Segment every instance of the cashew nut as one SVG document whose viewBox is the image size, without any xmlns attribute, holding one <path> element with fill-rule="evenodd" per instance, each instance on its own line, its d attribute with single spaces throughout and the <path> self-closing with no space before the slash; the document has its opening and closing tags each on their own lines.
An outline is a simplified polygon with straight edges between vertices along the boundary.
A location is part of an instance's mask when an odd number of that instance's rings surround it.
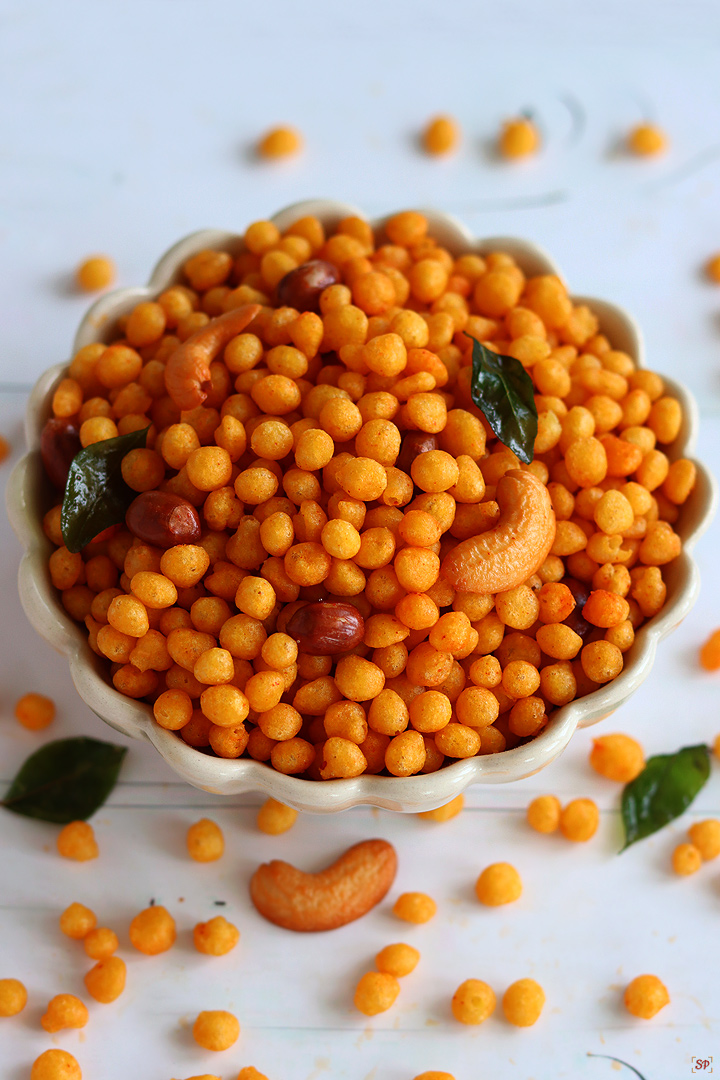
<svg viewBox="0 0 720 1080">
<path fill-rule="evenodd" d="M 211 379 L 210 364 L 231 339 L 242 332 L 262 309 L 259 304 L 249 304 L 231 310 L 213 319 L 185 341 L 170 355 L 165 368 L 165 383 L 168 394 L 181 410 L 190 410 L 200 406 L 207 396 L 201 386 Z"/>
<path fill-rule="evenodd" d="M 385 841 L 376 839 L 358 843 L 345 852 L 335 863 L 316 874 L 303 873 L 284 861 L 274 860 L 259 867 L 250 881 L 250 894 L 253 903 L 261 915 L 274 924 L 298 932 L 326 931 L 342 926 L 363 916 L 382 900 L 388 891 L 396 875 L 397 859 L 394 847 Z"/>
<path fill-rule="evenodd" d="M 500 518 L 494 528 L 463 541 L 445 557 L 440 572 L 457 591 L 487 594 L 509 590 L 521 584 L 536 571 L 548 555 L 554 540 L 556 528 L 555 516 L 547 487 L 529 471 L 509 470 L 497 484 L 496 499 L 500 509 Z"/>
</svg>

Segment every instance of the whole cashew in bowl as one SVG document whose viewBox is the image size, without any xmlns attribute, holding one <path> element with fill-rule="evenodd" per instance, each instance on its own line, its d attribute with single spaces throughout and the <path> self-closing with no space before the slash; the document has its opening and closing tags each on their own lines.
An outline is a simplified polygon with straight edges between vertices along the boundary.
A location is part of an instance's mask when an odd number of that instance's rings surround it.
<svg viewBox="0 0 720 1080">
<path fill-rule="evenodd" d="M 457 591 L 489 594 L 506 591 L 521 584 L 536 571 L 546 558 L 554 542 L 556 527 L 555 515 L 547 487 L 529 471 L 509 470 L 497 484 L 496 500 L 500 508 L 500 518 L 492 529 L 463 541 L 446 556 L 442 565 L 442 574 Z"/>
<path fill-rule="evenodd" d="M 165 382 L 168 393 L 177 406 L 183 410 L 190 410 L 200 406 L 207 396 L 201 385 L 211 379 L 210 364 L 231 339 L 242 332 L 252 321 L 261 310 L 260 304 L 249 304 L 229 311 L 213 319 L 179 346 L 169 357 L 165 371 Z"/>
</svg>

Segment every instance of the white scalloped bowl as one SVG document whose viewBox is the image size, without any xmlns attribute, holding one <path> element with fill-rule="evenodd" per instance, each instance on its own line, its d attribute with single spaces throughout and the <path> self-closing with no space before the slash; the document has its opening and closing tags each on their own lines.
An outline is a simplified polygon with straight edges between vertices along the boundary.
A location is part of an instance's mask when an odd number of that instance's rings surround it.
<svg viewBox="0 0 720 1080">
<path fill-rule="evenodd" d="M 84 628 L 69 619 L 50 580 L 47 561 L 52 547 L 42 531 L 42 517 L 49 504 L 49 491 L 40 460 L 39 443 L 41 428 L 51 412 L 52 392 L 68 366 L 60 363 L 43 374 L 34 387 L 27 407 L 26 434 L 29 452 L 17 465 L 8 483 L 7 502 L 11 522 L 25 550 L 19 569 L 19 593 L 25 612 L 39 635 L 68 657 L 72 678 L 80 696 L 105 723 L 126 735 L 150 741 L 175 772 L 195 787 L 216 794 L 233 795 L 254 789 L 306 812 L 332 812 L 367 803 L 393 811 L 414 812 L 431 809 L 450 801 L 472 783 L 509 783 L 535 773 L 555 759 L 566 747 L 576 728 L 598 723 L 619 708 L 649 675 L 659 642 L 678 626 L 697 598 L 700 579 L 691 549 L 710 523 L 718 496 L 711 474 L 697 461 L 697 485 L 684 507 L 677 527 L 683 541 L 682 555 L 663 571 L 669 588 L 664 609 L 640 629 L 619 677 L 596 691 L 557 710 L 544 731 L 532 741 L 503 753 L 459 761 L 434 773 L 404 778 L 374 776 L 319 782 L 284 775 L 255 760 L 227 760 L 203 754 L 154 722 L 151 707 L 119 694 L 108 681 L 104 662 L 91 651 Z M 119 289 L 100 298 L 82 320 L 73 345 L 73 353 L 86 344 L 110 338 L 117 319 L 142 299 L 152 299 L 180 278 L 182 264 L 193 254 L 208 247 L 242 251 L 242 236 L 208 229 L 183 238 L 160 259 L 147 286 Z M 526 241 L 506 236 L 476 240 L 464 225 L 449 215 L 432 210 L 425 211 L 433 236 L 455 254 L 503 249 L 511 253 L 527 274 L 558 273 L 557 267 L 543 251 Z M 641 367 L 645 358 L 640 330 L 630 315 L 612 303 L 587 297 L 573 298 L 590 306 L 599 317 L 601 327 L 615 347 L 628 352 Z M 281 231 L 302 215 L 315 214 L 330 228 L 347 215 L 362 214 L 354 207 L 324 199 L 295 204 L 281 211 L 272 219 Z M 698 420 L 696 401 L 682 385 L 666 378 L 669 392 L 683 404 L 683 428 L 668 452 L 671 458 L 693 454 Z M 375 230 L 382 230 L 384 219 L 372 223 Z"/>
</svg>

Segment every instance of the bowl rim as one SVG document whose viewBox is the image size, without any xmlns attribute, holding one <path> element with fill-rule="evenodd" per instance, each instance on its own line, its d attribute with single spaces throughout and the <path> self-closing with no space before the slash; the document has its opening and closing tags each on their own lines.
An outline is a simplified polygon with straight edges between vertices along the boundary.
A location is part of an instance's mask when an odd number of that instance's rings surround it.
<svg viewBox="0 0 720 1080">
<path fill-rule="evenodd" d="M 411 812 L 441 806 L 472 784 L 509 782 L 535 773 L 563 751 L 577 727 L 589 726 L 610 714 L 634 692 L 649 674 L 659 642 L 677 626 L 696 600 L 700 575 L 691 554 L 694 546 L 711 521 L 717 506 L 717 487 L 711 474 L 697 460 L 698 477 L 690 520 L 679 524 L 684 549 L 672 567 L 677 586 L 661 612 L 640 628 L 622 674 L 603 687 L 558 709 L 545 729 L 530 742 L 505 752 L 457 761 L 433 773 L 401 778 L 373 775 L 319 782 L 284 775 L 253 759 L 223 759 L 203 754 L 154 722 L 151 706 L 120 695 L 107 681 L 81 627 L 67 616 L 48 577 L 46 558 L 51 546 L 44 534 L 37 504 L 42 480 L 39 452 L 40 435 L 55 385 L 66 372 L 67 361 L 47 369 L 36 382 L 27 404 L 25 429 L 29 451 L 15 467 L 7 487 L 7 505 L 11 523 L 24 549 L 18 576 L 21 602 L 32 625 L 51 645 L 68 656 L 72 678 L 80 696 L 103 721 L 128 736 L 149 740 L 177 774 L 200 789 L 227 795 L 257 789 L 299 809 L 324 813 L 364 804 Z M 142 299 L 153 298 L 178 279 L 183 262 L 193 253 L 212 246 L 242 250 L 242 235 L 219 230 L 199 230 L 179 240 L 156 263 L 147 286 L 122 287 L 100 297 L 87 311 L 75 336 L 72 352 L 111 333 L 116 318 Z M 515 236 L 477 237 L 457 218 L 433 209 L 424 209 L 432 234 L 451 251 L 486 253 L 493 250 L 509 251 L 528 273 L 561 273 L 553 260 L 537 245 Z M 616 346 L 631 354 L 641 368 L 645 365 L 643 334 L 633 317 L 620 306 L 597 298 L 572 295 L 574 303 L 585 303 L 594 310 Z M 300 201 L 282 209 L 271 219 L 282 232 L 302 215 L 316 215 L 328 227 L 351 215 L 365 216 L 350 204 L 321 199 Z M 682 384 L 663 376 L 667 388 L 683 405 L 683 428 L 669 450 L 672 457 L 691 455 L 697 437 L 698 411 L 694 397 Z M 391 213 L 370 223 L 381 233 Z"/>
</svg>

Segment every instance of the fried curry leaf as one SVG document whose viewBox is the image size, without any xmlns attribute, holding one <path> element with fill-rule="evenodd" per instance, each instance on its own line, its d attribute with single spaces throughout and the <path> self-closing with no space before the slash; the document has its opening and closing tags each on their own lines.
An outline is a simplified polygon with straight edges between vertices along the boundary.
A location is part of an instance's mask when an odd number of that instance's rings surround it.
<svg viewBox="0 0 720 1080">
<path fill-rule="evenodd" d="M 519 361 L 513 357 L 497 354 L 474 339 L 472 353 L 472 369 L 471 396 L 473 401 L 483 413 L 496 437 L 525 463 L 532 462 L 534 454 L 534 442 L 537 434 L 538 417 L 532 380 Z"/>
<path fill-rule="evenodd" d="M 47 743 L 30 756 L 21 767 L 0 805 L 16 814 L 60 824 L 87 819 L 104 803 L 115 785 L 126 752 L 126 748 L 87 737 L 75 737 Z"/>
<path fill-rule="evenodd" d="M 128 507 L 137 494 L 124 481 L 121 470 L 122 460 L 129 451 L 145 446 L 149 427 L 120 436 L 96 442 L 81 450 L 74 458 L 70 467 L 61 511 L 61 529 L 64 542 L 70 552 L 77 553 L 105 529 L 123 521 Z"/>
<path fill-rule="evenodd" d="M 708 747 L 702 744 L 682 748 L 673 754 L 657 755 L 649 758 L 643 771 L 632 781 L 625 786 L 622 797 L 622 817 L 625 833 L 624 850 L 632 844 L 654 833 L 682 814 L 692 802 L 707 781 L 710 769 L 710 759 Z"/>
</svg>

